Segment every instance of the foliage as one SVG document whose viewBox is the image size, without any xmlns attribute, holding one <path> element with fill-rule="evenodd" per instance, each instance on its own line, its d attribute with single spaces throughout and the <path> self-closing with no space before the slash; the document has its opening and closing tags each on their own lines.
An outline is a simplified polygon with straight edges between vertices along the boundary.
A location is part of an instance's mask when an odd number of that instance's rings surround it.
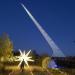
<svg viewBox="0 0 75 75">
<path fill-rule="evenodd" d="M 45 57 L 42 61 L 42 68 L 47 69 L 50 61 L 52 59 L 49 57 Z"/>
<path fill-rule="evenodd" d="M 12 56 L 13 45 L 8 36 L 6 33 L 2 33 L 4 34 L 0 37 L 0 56 L 1 60 L 3 60 L 8 59 L 7 58 Z M 5 58 L 6 59 L 4 59 L 4 58 Z"/>
</svg>

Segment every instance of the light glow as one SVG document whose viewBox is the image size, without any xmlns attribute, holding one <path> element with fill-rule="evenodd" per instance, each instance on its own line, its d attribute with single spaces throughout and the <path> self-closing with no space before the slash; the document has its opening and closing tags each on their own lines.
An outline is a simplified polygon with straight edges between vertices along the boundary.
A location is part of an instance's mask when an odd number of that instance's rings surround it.
<svg viewBox="0 0 75 75">
<path fill-rule="evenodd" d="M 33 62 L 35 60 L 30 59 L 33 57 L 31 56 L 29 56 L 29 55 L 31 51 L 31 50 L 26 53 L 25 52 L 24 50 L 23 52 L 19 49 L 20 54 L 21 55 L 16 57 L 16 61 L 20 61 L 19 65 L 18 65 L 19 67 L 24 59 L 25 64 L 29 67 L 28 62 L 29 61 Z"/>
</svg>

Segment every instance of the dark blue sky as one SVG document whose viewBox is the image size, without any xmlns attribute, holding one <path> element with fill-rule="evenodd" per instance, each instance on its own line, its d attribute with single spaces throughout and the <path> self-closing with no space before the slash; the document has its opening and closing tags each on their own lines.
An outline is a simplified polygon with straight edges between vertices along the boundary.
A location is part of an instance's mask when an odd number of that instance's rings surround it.
<svg viewBox="0 0 75 75">
<path fill-rule="evenodd" d="M 37 28 L 35 27 L 33 22 L 31 20 L 27 14 L 21 6 L 20 3 L 23 3 L 33 15 L 39 22 L 43 27 L 46 31 L 52 38 L 55 42 L 60 48 L 64 53 L 66 55 L 75 55 L 75 44 L 73 42 L 75 39 L 75 4 L 74 0 L 72 1 L 73 0 L 68 1 L 70 0 L 0 0 L 0 35 L 4 32 L 8 33 L 8 34 L 13 42 L 15 50 L 16 49 L 26 49 L 24 50 L 32 49 L 36 50 L 39 53 L 45 53 L 52 54 L 52 50 L 51 49 L 48 45 L 47 43 L 41 35 Z"/>
</svg>

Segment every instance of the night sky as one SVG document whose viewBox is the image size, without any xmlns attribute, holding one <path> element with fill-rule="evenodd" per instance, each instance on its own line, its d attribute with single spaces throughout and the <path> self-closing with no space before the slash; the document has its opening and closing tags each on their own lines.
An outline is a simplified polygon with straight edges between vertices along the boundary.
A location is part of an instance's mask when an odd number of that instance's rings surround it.
<svg viewBox="0 0 75 75">
<path fill-rule="evenodd" d="M 47 53 L 51 55 L 52 54 L 52 50 L 51 49 L 47 43 L 44 39 L 43 37 L 35 26 L 34 24 L 22 7 L 20 3 L 23 3 L 27 8 L 33 15 L 38 21 L 41 25 L 55 42 L 63 52 L 65 55 L 70 56 L 75 55 L 75 41 L 74 43 L 75 37 L 75 4 L 74 0 L 72 1 L 73 0 L 68 1 L 70 0 L 0 0 L 0 35 L 4 32 L 6 32 L 9 36 L 10 38 L 13 42 L 14 46 L 14 50 L 22 49 L 23 50 L 30 50 L 28 49 L 36 50 L 36 52 L 40 54 L 43 53 Z"/>
</svg>

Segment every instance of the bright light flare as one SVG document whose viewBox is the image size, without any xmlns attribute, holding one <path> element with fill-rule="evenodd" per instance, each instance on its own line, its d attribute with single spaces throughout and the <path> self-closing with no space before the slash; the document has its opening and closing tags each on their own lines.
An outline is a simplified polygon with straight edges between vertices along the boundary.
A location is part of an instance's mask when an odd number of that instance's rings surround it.
<svg viewBox="0 0 75 75">
<path fill-rule="evenodd" d="M 29 66 L 28 63 L 29 61 L 33 62 L 35 60 L 30 59 L 33 57 L 31 56 L 29 56 L 29 55 L 31 51 L 31 50 L 26 53 L 25 52 L 25 51 L 22 52 L 19 48 L 20 56 L 15 57 L 18 58 L 14 61 L 20 61 L 19 65 L 18 65 L 19 67 L 24 59 L 25 64 L 28 66 Z"/>
</svg>

